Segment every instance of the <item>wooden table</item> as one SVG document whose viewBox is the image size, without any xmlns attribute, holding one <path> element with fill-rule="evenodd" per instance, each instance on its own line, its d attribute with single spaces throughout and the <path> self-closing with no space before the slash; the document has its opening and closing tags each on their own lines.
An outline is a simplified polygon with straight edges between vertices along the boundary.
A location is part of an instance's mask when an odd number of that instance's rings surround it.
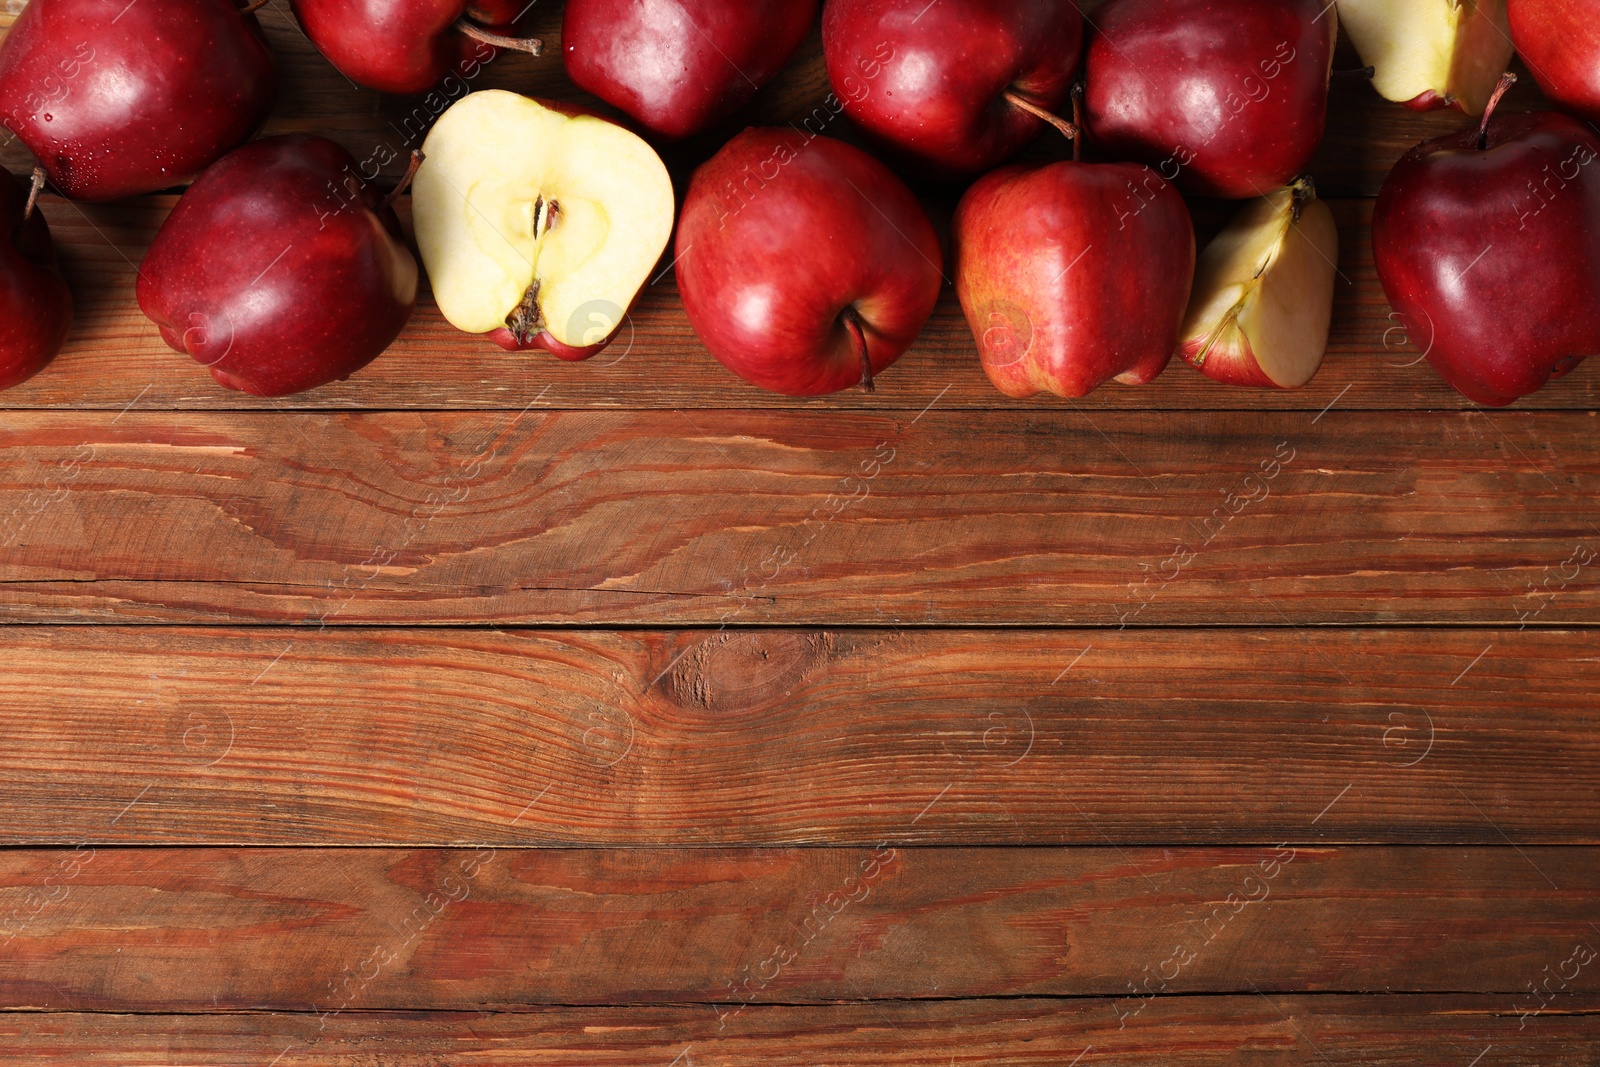
<svg viewBox="0 0 1600 1067">
<path fill-rule="evenodd" d="M 1330 356 L 1310 387 L 1287 393 L 1221 388 L 1180 363 L 1147 388 L 1108 386 L 1082 401 L 1009 402 L 987 383 L 952 297 L 875 394 L 798 401 L 755 392 L 719 369 L 692 338 L 669 276 L 644 294 L 627 341 L 587 365 L 506 354 L 453 332 L 427 302 L 398 346 L 349 382 L 270 402 L 218 389 L 136 312 L 135 266 L 173 198 L 99 207 L 44 201 L 81 306 L 70 349 L 0 411 L 0 608 L 6 624 L 0 694 L 0 1059 L 7 1063 L 333 1065 L 1293 1064 L 1592 1065 L 1600 1054 L 1600 641 L 1600 459 L 1595 362 L 1507 411 L 1478 410 L 1441 383 L 1391 319 L 1369 259 L 1370 198 L 1404 147 L 1466 121 L 1387 105 L 1359 81 L 1339 80 L 1316 178 L 1342 225 L 1341 279 Z M 273 129 L 325 132 L 364 158 L 382 144 L 404 149 L 441 102 L 386 100 L 346 85 L 309 47 L 278 0 L 261 16 L 286 71 Z M 538 10 L 553 58 L 503 57 L 475 85 L 572 98 L 556 59 L 560 8 Z M 751 109 L 756 121 L 798 120 L 826 94 L 817 39 Z M 716 146 L 674 149 L 677 173 Z M 1203 238 L 1227 210 L 1196 205 Z"/>
</svg>

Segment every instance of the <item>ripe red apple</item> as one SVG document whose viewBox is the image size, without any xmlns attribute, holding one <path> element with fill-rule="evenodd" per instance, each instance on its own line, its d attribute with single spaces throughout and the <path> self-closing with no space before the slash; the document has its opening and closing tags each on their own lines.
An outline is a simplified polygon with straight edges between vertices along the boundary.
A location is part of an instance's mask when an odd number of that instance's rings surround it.
<svg viewBox="0 0 1600 1067">
<path fill-rule="evenodd" d="M 804 40 L 816 16 L 818 0 L 569 0 L 564 13 L 562 40 L 567 74 L 576 85 L 622 110 L 656 133 L 672 138 L 687 137 L 730 117 L 779 71 Z"/>
<path fill-rule="evenodd" d="M 263 123 L 277 96 L 274 62 L 253 15 L 245 15 L 229 0 L 32 0 L 20 14 L 0 50 L 0 122 L 22 139 L 63 195 L 86 200 L 110 200 L 178 186 L 245 139 Z"/>
<path fill-rule="evenodd" d="M 1014 165 L 988 174 L 972 186 L 958 206 L 953 232 L 957 292 L 990 380 L 1005 394 L 1023 399 L 1044 390 L 1063 397 L 1082 397 L 1109 379 L 1138 385 L 1157 377 L 1174 354 L 1194 275 L 1195 241 L 1189 212 L 1178 190 L 1145 165 L 1060 162 L 1043 165 Z"/>
<path fill-rule="evenodd" d="M 521 39 L 505 35 L 527 4 L 516 0 L 328 0 L 291 0 L 291 7 L 309 39 L 338 70 L 355 83 L 383 92 L 400 95 L 427 92 L 451 73 L 473 70 L 494 57 L 497 49 L 512 49 L 539 55 L 543 44 L 535 39 Z"/>
<path fill-rule="evenodd" d="M 137 285 L 138 303 L 170 346 L 206 366 L 220 385 L 260 396 L 284 396 L 346 377 L 370 362 L 397 337 L 415 307 L 419 271 L 387 199 L 353 179 L 358 164 L 343 148 L 318 136 L 288 135 L 259 140 L 234 151 L 212 166 L 182 196 L 142 262 Z"/>
<path fill-rule="evenodd" d="M 1301 174 L 1322 140 L 1338 19 L 1328 0 L 1112 0 L 1095 11 L 1086 65 L 1086 111 L 1090 140 L 1109 156 L 1146 162 L 1166 179 L 1197 195 L 1242 198 L 1266 195 Z"/>
<path fill-rule="evenodd" d="M 695 172 L 681 216 L 676 245 L 678 284 L 689 321 L 712 355 L 738 376 L 768 390 L 790 395 L 821 395 L 860 384 L 871 390 L 874 377 L 895 362 L 913 343 L 937 302 L 942 280 L 940 244 L 925 212 L 906 186 L 882 164 L 860 150 L 834 140 L 789 129 L 747 129 Z"/>
<path fill-rule="evenodd" d="M 971 175 L 994 167 L 1014 154 L 1046 127 L 1038 112 L 1053 112 L 1064 104 L 1078 71 L 1082 44 L 1082 18 L 1071 0 L 860 0 L 827 0 L 823 17 L 823 43 L 829 78 L 847 114 L 859 125 L 930 172 L 943 176 Z"/>
<path fill-rule="evenodd" d="M 1600 120 L 1600 12 L 1591 0 L 1509 0 L 1508 8 L 1511 36 L 1516 48 L 1544 94 L 1557 103 L 1574 110 L 1593 120 Z"/>
<path fill-rule="evenodd" d="M 1554 111 L 1496 116 L 1491 102 L 1480 131 L 1467 131 L 1425 142 L 1403 156 L 1384 183 L 1375 206 L 1372 226 L 1374 261 L 1387 298 L 1435 369 L 1462 394 L 1481 405 L 1502 406 L 1537 390 L 1600 349 L 1600 140 L 1582 123 Z"/>
<path fill-rule="evenodd" d="M 31 378 L 56 356 L 70 329 L 73 305 L 68 288 L 55 267 L 53 246 L 47 222 L 34 203 L 44 174 L 36 171 L 32 193 L 8 172 L 0 169 L 0 256 L 0 391 Z"/>
</svg>

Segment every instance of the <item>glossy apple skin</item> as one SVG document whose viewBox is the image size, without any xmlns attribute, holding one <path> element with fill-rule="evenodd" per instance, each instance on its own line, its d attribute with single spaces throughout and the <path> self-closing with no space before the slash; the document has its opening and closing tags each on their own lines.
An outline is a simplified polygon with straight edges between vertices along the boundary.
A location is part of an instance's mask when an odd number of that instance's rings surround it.
<svg viewBox="0 0 1600 1067">
<path fill-rule="evenodd" d="M 825 137 L 811 138 L 789 128 L 745 130 L 695 173 L 680 218 L 675 250 L 678 285 L 689 321 L 713 356 L 739 377 L 774 392 L 805 397 L 835 392 L 860 384 L 863 371 L 844 317 L 849 308 L 860 318 L 874 374 L 887 369 L 912 345 L 936 304 L 942 283 L 940 245 L 928 217 L 907 187 L 882 164 L 860 150 Z"/>
<path fill-rule="evenodd" d="M 1542 91 L 1553 101 L 1580 113 L 1592 120 L 1600 120 L 1600 12 L 1591 0 L 1509 0 L 1508 13 L 1513 43 Z"/>
<path fill-rule="evenodd" d="M 1083 397 L 1108 380 L 1139 385 L 1159 376 L 1176 350 L 1194 276 L 1196 249 L 1192 222 L 1181 194 L 1144 165 L 1061 162 L 1043 165 L 1017 165 L 995 171 L 976 182 L 959 203 L 953 226 L 956 289 L 990 380 L 1006 395 L 1024 399 L 1044 390 L 1062 397 Z"/>
<path fill-rule="evenodd" d="M 1298 177 L 1320 144 L 1325 126 L 1328 90 L 1337 25 L 1333 7 L 1324 0 L 1113 0 L 1094 11 L 1086 64 L 1086 120 L 1092 141 L 1109 157 L 1142 161 L 1191 194 L 1239 199 L 1264 195 Z"/>
<path fill-rule="evenodd" d="M 207 367 L 222 386 L 261 396 L 282 396 L 345 378 L 374 359 L 398 336 L 415 306 L 419 271 L 395 216 L 371 187 L 353 187 L 356 162 L 342 147 L 316 136 L 288 135 L 253 142 L 218 161 L 183 195 L 154 241 L 141 266 L 137 294 L 141 310 L 157 324 L 167 344 Z"/>
<path fill-rule="evenodd" d="M 69 331 L 72 318 L 72 301 L 68 287 L 56 269 L 53 246 L 47 222 L 38 209 L 22 224 L 29 189 L 8 172 L 0 169 L 0 391 L 31 378 L 57 355 Z"/>
<path fill-rule="evenodd" d="M 334 67 L 355 83 L 387 94 L 406 95 L 428 92 L 453 72 L 467 79 L 474 78 L 479 68 L 499 54 L 495 48 L 466 36 L 453 27 L 462 17 L 505 35 L 524 5 L 504 0 L 488 0 L 472 6 L 465 0 L 291 0 L 291 6 L 308 38 Z"/>
<path fill-rule="evenodd" d="M 824 52 L 830 81 L 847 114 L 863 128 L 934 176 L 957 177 L 989 170 L 1017 152 L 1047 127 L 1044 122 L 1001 98 L 1010 89 L 1048 111 L 1062 110 L 1080 66 L 1083 34 L 1082 18 L 1071 0 L 897 0 L 828 0 L 823 13 Z"/>
<path fill-rule="evenodd" d="M 1478 151 L 1476 130 L 1424 142 L 1401 158 L 1382 187 L 1374 209 L 1372 229 L 1375 266 L 1389 302 L 1405 323 L 1409 336 L 1443 378 L 1469 399 L 1486 406 L 1502 406 L 1543 387 L 1600 349 L 1600 139 L 1578 121 L 1555 112 L 1493 116 L 1486 151 Z"/>
<path fill-rule="evenodd" d="M 244 15 L 228 0 L 32 0 L 22 12 L 0 50 L 0 122 L 21 138 L 62 193 L 76 199 L 105 201 L 153 192 L 186 182 L 261 126 L 277 97 L 276 67 L 254 16 Z"/>
<path fill-rule="evenodd" d="M 815 19 L 819 0 L 569 0 L 564 13 L 562 39 L 566 73 L 576 85 L 618 108 L 660 136 L 676 139 L 696 134 L 730 117 L 784 66 L 804 40 Z"/>
</svg>

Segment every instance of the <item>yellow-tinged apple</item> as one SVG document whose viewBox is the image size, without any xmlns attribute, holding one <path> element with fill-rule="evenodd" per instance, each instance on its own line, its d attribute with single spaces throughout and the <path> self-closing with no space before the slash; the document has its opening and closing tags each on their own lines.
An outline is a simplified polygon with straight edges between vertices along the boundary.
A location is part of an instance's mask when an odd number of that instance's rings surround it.
<svg viewBox="0 0 1600 1067">
<path fill-rule="evenodd" d="M 1364 62 L 1374 68 L 1373 85 L 1382 96 L 1421 111 L 1454 106 L 1469 115 L 1481 115 L 1513 53 L 1505 0 L 1338 0 L 1338 18 Z"/>
<path fill-rule="evenodd" d="M 598 116 L 566 114 L 532 99 L 506 91 L 486 90 L 467 95 L 440 116 L 423 145 L 425 157 L 413 184 L 413 219 L 418 244 L 439 308 L 447 320 L 466 333 L 485 334 L 506 349 L 543 348 L 564 359 L 583 359 L 596 353 L 610 341 L 659 260 L 672 232 L 675 202 L 670 176 L 656 152 L 638 136 Z"/>
<path fill-rule="evenodd" d="M 1337 230 L 1329 206 L 1317 199 L 1309 177 L 1248 204 L 1199 256 L 1193 292 L 1181 334 L 1180 354 L 1211 378 L 1227 383 L 1297 389 L 1315 376 L 1328 342 L 1338 250 Z"/>
</svg>

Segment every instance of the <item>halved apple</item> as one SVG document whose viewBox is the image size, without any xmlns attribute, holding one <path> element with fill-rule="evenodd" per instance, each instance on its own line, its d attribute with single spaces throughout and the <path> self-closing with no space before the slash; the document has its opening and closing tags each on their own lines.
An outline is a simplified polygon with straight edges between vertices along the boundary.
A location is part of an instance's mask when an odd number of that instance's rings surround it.
<svg viewBox="0 0 1600 1067">
<path fill-rule="evenodd" d="M 1364 62 L 1374 68 L 1373 85 L 1382 96 L 1421 111 L 1454 106 L 1469 115 L 1481 115 L 1513 53 L 1505 0 L 1338 0 L 1338 18 Z"/>
<path fill-rule="evenodd" d="M 440 116 L 423 145 L 425 157 L 413 183 L 413 219 L 418 245 L 443 317 L 466 333 L 485 334 L 508 350 L 543 348 L 564 359 L 585 359 L 608 345 L 664 251 L 672 230 L 676 202 L 670 176 L 656 152 L 640 137 L 600 117 L 565 113 L 506 90 L 485 90 L 467 95 Z"/>
<path fill-rule="evenodd" d="M 1338 249 L 1337 231 L 1329 206 L 1317 199 L 1309 177 L 1246 205 L 1200 255 L 1189 307 L 1180 336 L 1180 355 L 1208 376 L 1224 383 L 1298 389 L 1314 376 L 1325 353 L 1331 318 Z"/>
</svg>

